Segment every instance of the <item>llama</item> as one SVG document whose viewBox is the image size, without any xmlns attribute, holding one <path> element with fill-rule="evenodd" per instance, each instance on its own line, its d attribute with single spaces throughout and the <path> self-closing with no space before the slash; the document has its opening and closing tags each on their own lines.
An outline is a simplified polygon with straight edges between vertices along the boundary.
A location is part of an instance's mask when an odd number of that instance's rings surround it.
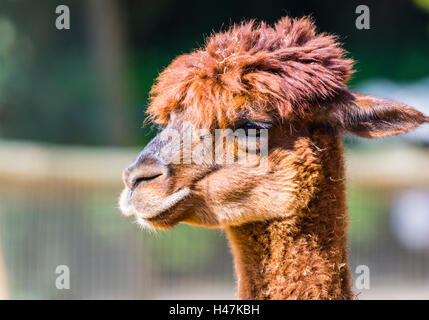
<svg viewBox="0 0 429 320">
<path fill-rule="evenodd" d="M 139 223 L 150 228 L 169 228 L 181 222 L 208 227 L 224 228 L 231 244 L 238 284 L 238 299 L 353 299 L 346 241 L 347 220 L 342 142 L 341 136 L 344 131 L 369 139 L 404 133 L 429 121 L 422 113 L 401 103 L 349 91 L 345 84 L 351 75 L 354 61 L 346 56 L 335 36 L 317 32 L 313 23 L 307 16 L 296 20 L 285 16 L 272 26 L 252 21 L 234 25 L 224 32 L 211 35 L 203 48 L 176 58 L 158 77 L 152 89 L 148 113 L 153 121 L 165 127 L 143 150 L 123 174 L 125 187 L 118 202 L 124 215 L 134 215 Z M 249 140 L 252 133 L 268 130 L 268 169 L 256 165 L 256 158 L 262 147 L 261 143 L 255 145 L 255 154 L 247 150 L 249 161 L 220 164 L 210 158 L 199 163 L 186 162 L 180 148 L 174 148 L 162 138 L 162 133 L 172 129 L 184 132 L 184 122 L 191 122 L 195 129 L 191 139 L 191 148 L 199 148 L 204 132 L 212 133 L 216 128 L 242 130 Z M 241 137 L 221 142 L 225 149 L 232 147 L 237 156 Z M 166 151 L 179 155 L 180 162 L 166 163 L 161 156 Z"/>
</svg>

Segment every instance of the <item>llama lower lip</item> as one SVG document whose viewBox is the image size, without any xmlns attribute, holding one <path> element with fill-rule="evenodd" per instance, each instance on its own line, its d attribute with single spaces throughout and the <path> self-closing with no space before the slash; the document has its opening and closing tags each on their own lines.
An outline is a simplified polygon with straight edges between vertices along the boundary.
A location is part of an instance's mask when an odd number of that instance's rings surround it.
<svg viewBox="0 0 429 320">
<path fill-rule="evenodd" d="M 192 191 L 188 188 L 184 188 L 172 194 L 166 198 L 157 206 L 150 210 L 145 210 L 144 214 L 140 213 L 139 216 L 140 218 L 147 219 L 152 219 L 160 215 L 166 211 L 170 209 L 183 200 L 191 195 Z"/>
</svg>

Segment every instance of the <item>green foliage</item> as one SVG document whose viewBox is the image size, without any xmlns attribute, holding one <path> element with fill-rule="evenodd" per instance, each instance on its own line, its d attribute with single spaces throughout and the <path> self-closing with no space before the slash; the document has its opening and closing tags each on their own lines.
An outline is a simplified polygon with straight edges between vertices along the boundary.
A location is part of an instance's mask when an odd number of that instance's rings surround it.
<svg viewBox="0 0 429 320">
<path fill-rule="evenodd" d="M 189 269 L 195 270 L 199 270 L 207 266 L 213 259 L 216 254 L 216 249 L 223 245 L 223 238 L 219 235 L 218 231 L 195 227 L 184 224 L 182 224 L 166 232 L 162 232 L 148 239 L 148 242 L 153 254 L 153 263 L 162 266 L 172 272 L 186 274 Z"/>
<path fill-rule="evenodd" d="M 371 236 L 377 233 L 373 230 L 377 230 L 379 222 L 382 220 L 383 216 L 389 213 L 388 202 L 381 198 L 380 197 L 379 193 L 358 189 L 352 186 L 348 186 L 347 191 L 347 199 L 349 210 L 349 240 L 355 244 L 368 244 L 375 240 Z"/>
<path fill-rule="evenodd" d="M 414 3 L 423 10 L 429 13 L 429 0 L 414 0 Z"/>
</svg>

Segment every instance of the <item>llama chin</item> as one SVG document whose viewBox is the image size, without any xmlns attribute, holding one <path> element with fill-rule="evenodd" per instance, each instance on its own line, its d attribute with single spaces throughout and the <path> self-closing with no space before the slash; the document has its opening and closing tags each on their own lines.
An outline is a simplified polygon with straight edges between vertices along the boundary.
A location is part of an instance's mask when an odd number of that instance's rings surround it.
<svg viewBox="0 0 429 320">
<path fill-rule="evenodd" d="M 192 195 L 192 191 L 188 188 L 183 188 L 161 200 L 154 203 L 150 203 L 150 205 L 134 205 L 132 199 L 133 201 L 133 191 L 128 189 L 124 189 L 120 197 L 119 203 L 120 209 L 125 216 L 135 215 L 139 221 L 144 220 L 153 220 L 170 210 L 181 202 L 188 198 Z"/>
<path fill-rule="evenodd" d="M 138 213 L 139 218 L 145 219 L 147 220 L 151 220 L 155 219 L 170 210 L 188 197 L 192 194 L 191 190 L 187 188 L 184 188 L 172 194 L 164 199 L 159 203 L 149 208 L 139 208 Z"/>
</svg>

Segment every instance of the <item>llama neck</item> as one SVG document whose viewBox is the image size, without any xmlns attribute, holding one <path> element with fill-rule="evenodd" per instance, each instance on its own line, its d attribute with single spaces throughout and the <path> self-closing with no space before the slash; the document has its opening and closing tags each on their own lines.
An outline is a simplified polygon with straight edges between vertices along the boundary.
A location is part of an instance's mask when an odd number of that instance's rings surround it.
<svg viewBox="0 0 429 320">
<path fill-rule="evenodd" d="M 338 140 L 338 145 L 324 149 L 323 154 L 318 158 L 321 165 L 321 173 L 317 190 L 305 207 L 297 209 L 291 218 L 284 218 L 267 221 L 254 222 L 227 228 L 227 232 L 232 248 L 235 260 L 235 266 L 238 279 L 238 298 L 243 299 L 349 299 L 353 298 L 346 242 L 347 215 L 346 213 L 343 163 L 341 145 Z"/>
</svg>

